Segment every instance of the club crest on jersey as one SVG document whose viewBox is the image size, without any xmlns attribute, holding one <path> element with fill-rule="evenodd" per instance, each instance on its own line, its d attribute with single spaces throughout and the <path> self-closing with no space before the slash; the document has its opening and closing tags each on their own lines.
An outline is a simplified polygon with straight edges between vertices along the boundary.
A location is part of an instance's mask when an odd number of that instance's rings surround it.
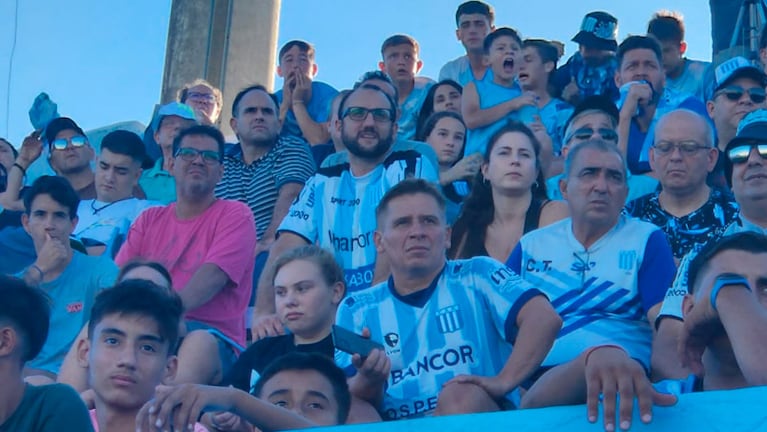
<svg viewBox="0 0 767 432">
<path fill-rule="evenodd" d="M 384 340 L 387 345 L 392 348 L 395 348 L 398 344 L 400 339 L 398 334 L 391 332 L 384 336 Z"/>
<path fill-rule="evenodd" d="M 632 270 L 636 261 L 637 256 L 636 251 L 630 250 L 623 250 L 619 252 L 619 268 L 622 270 L 628 271 Z"/>
<path fill-rule="evenodd" d="M 463 328 L 463 321 L 460 313 L 460 309 L 457 305 L 453 305 L 439 310 L 436 314 L 436 319 L 437 317 L 439 331 L 444 334 L 458 331 Z"/>
</svg>

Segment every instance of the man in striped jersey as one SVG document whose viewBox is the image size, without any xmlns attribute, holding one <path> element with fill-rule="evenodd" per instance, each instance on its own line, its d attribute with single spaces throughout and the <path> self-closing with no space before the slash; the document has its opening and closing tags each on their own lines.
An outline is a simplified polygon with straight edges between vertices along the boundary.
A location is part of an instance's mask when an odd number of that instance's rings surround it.
<svg viewBox="0 0 767 432">
<path fill-rule="evenodd" d="M 261 85 L 253 85 L 239 92 L 233 101 L 231 125 L 239 140 L 239 144 L 228 149 L 224 158 L 224 176 L 215 189 L 216 197 L 244 202 L 252 209 L 256 223 L 257 240 L 256 255 L 268 249 L 274 241 L 277 227 L 287 213 L 291 203 L 298 195 L 306 181 L 314 174 L 315 165 L 307 144 L 297 137 L 280 136 L 279 105 L 275 96 L 271 94 Z"/>
<path fill-rule="evenodd" d="M 421 179 L 408 179 L 393 187 L 383 198 L 376 211 L 378 226 L 374 235 L 377 251 L 387 254 L 392 272 L 388 280 L 365 290 L 352 293 L 339 307 L 336 324 L 359 333 L 369 333 L 371 339 L 383 343 L 385 352 L 376 349 L 364 359 L 359 355 L 337 354 L 336 362 L 348 372 L 351 394 L 376 406 L 384 419 L 400 419 L 431 415 L 497 411 L 518 406 L 516 387 L 539 367 L 561 326 L 561 320 L 543 295 L 502 264 L 490 258 L 478 257 L 467 260 L 447 261 L 444 254 L 450 243 L 450 229 L 446 224 L 445 199 L 434 186 Z"/>
<path fill-rule="evenodd" d="M 675 267 L 671 250 L 664 233 L 655 225 L 621 215 L 621 209 L 628 193 L 626 161 L 614 144 L 599 140 L 580 143 L 568 154 L 565 164 L 565 176 L 560 185 L 570 208 L 571 218 L 524 235 L 508 260 L 509 267 L 547 294 L 564 323 L 551 351 L 543 363 L 542 375 L 525 396 L 522 406 L 531 407 L 588 403 L 589 421 L 596 421 L 598 399 L 603 394 L 605 430 L 615 430 L 616 395 L 620 394 L 620 428 L 629 429 L 634 396 L 638 397 L 643 422 L 651 421 L 651 403 L 673 403 L 673 397 L 654 393 L 647 378 L 653 333 L 650 324 L 658 314 L 665 290 L 673 279 Z"/>
<path fill-rule="evenodd" d="M 436 182 L 438 177 L 436 167 L 416 150 L 391 148 L 397 133 L 396 115 L 397 103 L 377 86 L 363 85 L 345 96 L 339 105 L 337 126 L 348 152 L 346 161 L 323 167 L 308 181 L 277 230 L 278 238 L 271 248 L 268 261 L 259 281 L 253 327 L 253 339 L 283 333 L 282 325 L 274 314 L 274 295 L 270 268 L 272 261 L 286 251 L 302 245 L 315 243 L 332 251 L 344 270 L 347 288 L 350 292 L 369 287 L 374 280 L 384 280 L 389 272 L 386 255 L 378 254 L 372 240 L 376 224 L 374 211 L 379 201 L 389 189 L 407 177 L 417 177 Z"/>
</svg>

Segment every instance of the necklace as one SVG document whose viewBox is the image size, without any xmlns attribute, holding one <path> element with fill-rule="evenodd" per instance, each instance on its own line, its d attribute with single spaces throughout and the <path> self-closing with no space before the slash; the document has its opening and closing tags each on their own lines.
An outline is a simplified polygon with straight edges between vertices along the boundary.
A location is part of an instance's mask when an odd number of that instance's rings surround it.
<svg viewBox="0 0 767 432">
<path fill-rule="evenodd" d="M 134 198 L 131 196 L 132 197 L 128 197 L 114 201 L 102 206 L 97 208 L 95 205 L 96 199 L 92 200 L 90 204 L 93 213 L 91 214 L 96 215 L 103 210 L 115 204 L 126 200 Z"/>
</svg>

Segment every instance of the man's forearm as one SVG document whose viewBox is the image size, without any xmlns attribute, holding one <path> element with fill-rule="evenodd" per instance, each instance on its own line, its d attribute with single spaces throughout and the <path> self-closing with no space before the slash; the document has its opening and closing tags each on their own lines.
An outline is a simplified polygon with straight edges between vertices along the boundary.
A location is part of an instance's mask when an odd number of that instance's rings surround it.
<svg viewBox="0 0 767 432">
<path fill-rule="evenodd" d="M 228 275 L 216 265 L 211 263 L 204 263 L 195 273 L 185 287 L 179 293 L 186 311 L 191 311 L 203 305 L 209 301 L 219 292 L 224 288 L 229 280 Z"/>
<path fill-rule="evenodd" d="M 507 385 L 507 392 L 512 390 L 539 368 L 543 360 L 549 352 L 563 323 L 558 315 L 554 312 L 546 298 L 542 296 L 538 296 L 529 300 L 520 312 L 519 329 L 511 356 L 507 360 L 498 376 Z"/>
<path fill-rule="evenodd" d="M 274 206 L 270 224 L 269 224 L 262 237 L 262 241 L 273 242 L 275 238 L 277 229 L 288 212 L 292 203 L 301 191 L 303 185 L 299 183 L 285 183 L 279 190 L 278 196 Z"/>
<path fill-rule="evenodd" d="M 372 385 L 363 378 L 362 379 L 359 374 L 359 373 L 347 380 L 350 392 L 352 395 L 369 403 L 376 408 L 380 407 L 383 401 L 384 391 L 384 383 L 377 385 Z"/>
<path fill-rule="evenodd" d="M 292 107 L 294 115 L 306 141 L 311 145 L 325 144 L 330 140 L 330 136 L 325 124 L 315 122 L 308 113 L 306 106 L 304 102 L 294 101 Z"/>
</svg>

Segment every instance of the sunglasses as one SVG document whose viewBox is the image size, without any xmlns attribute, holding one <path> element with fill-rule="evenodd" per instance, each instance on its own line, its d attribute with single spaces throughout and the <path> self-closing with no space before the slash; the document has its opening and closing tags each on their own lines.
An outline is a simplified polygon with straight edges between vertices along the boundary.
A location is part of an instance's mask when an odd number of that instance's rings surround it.
<svg viewBox="0 0 767 432">
<path fill-rule="evenodd" d="M 51 144 L 51 148 L 58 150 L 63 150 L 67 148 L 68 144 L 75 148 L 83 147 L 87 142 L 86 136 L 74 136 L 69 138 L 61 138 L 53 140 Z"/>
<path fill-rule="evenodd" d="M 612 129 L 606 128 L 600 128 L 595 130 L 589 127 L 585 127 L 573 131 L 570 135 L 565 138 L 565 143 L 569 143 L 572 139 L 576 138 L 579 140 L 583 141 L 591 139 L 593 137 L 594 133 L 598 133 L 601 138 L 606 141 L 618 142 L 618 135 L 616 131 Z"/>
<path fill-rule="evenodd" d="M 389 122 L 393 120 L 394 116 L 393 112 L 389 109 L 381 108 L 368 109 L 363 107 L 349 107 L 343 112 L 342 119 L 347 117 L 355 121 L 363 121 L 367 118 L 368 114 L 372 114 L 374 121 L 383 123 L 384 122 Z"/>
<path fill-rule="evenodd" d="M 202 150 L 202 151 L 192 148 L 179 148 L 176 152 L 175 157 L 181 158 L 183 160 L 189 162 L 196 160 L 198 156 L 201 156 L 203 161 L 207 164 L 212 165 L 221 162 L 219 152 L 210 150 Z"/>
<path fill-rule="evenodd" d="M 746 144 L 737 146 L 727 151 L 727 155 L 729 160 L 734 164 L 738 164 L 746 162 L 749 158 L 752 149 L 755 148 L 762 159 L 767 159 L 767 144 Z"/>
<path fill-rule="evenodd" d="M 714 97 L 724 94 L 727 98 L 729 100 L 734 102 L 740 100 L 744 93 L 748 93 L 751 102 L 758 104 L 763 103 L 767 97 L 764 88 L 756 87 L 745 89 L 740 86 L 729 86 L 716 92 Z"/>
<path fill-rule="evenodd" d="M 667 155 L 672 153 L 675 149 L 679 149 L 680 153 L 687 156 L 696 154 L 700 150 L 713 148 L 701 145 L 694 141 L 670 142 L 672 141 L 659 141 L 652 146 L 659 155 Z"/>
</svg>

